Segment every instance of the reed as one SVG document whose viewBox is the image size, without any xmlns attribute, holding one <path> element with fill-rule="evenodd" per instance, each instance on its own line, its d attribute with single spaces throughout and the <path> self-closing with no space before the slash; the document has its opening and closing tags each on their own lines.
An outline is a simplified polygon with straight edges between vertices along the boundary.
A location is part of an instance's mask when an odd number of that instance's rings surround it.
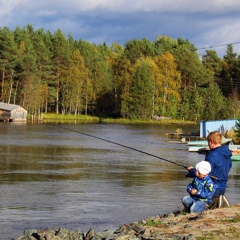
<svg viewBox="0 0 240 240">
<path fill-rule="evenodd" d="M 86 115 L 82 115 L 64 114 L 60 114 L 48 113 L 44 113 L 42 119 L 45 122 L 72 122 L 95 123 L 99 123 L 99 117 Z"/>
<path fill-rule="evenodd" d="M 45 122 L 68 122 L 75 121 L 73 122 L 94 123 L 101 123 L 130 124 L 181 124 L 197 124 L 194 122 L 168 119 L 160 120 L 131 120 L 123 118 L 106 118 L 94 116 L 84 115 L 64 114 L 44 113 L 42 119 Z"/>
</svg>

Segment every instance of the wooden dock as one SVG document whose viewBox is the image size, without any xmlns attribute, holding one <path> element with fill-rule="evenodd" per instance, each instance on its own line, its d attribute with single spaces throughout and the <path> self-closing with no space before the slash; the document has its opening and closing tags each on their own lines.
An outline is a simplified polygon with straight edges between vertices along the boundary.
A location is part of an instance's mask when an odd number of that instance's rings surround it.
<svg viewBox="0 0 240 240">
<path fill-rule="evenodd" d="M 195 140 L 200 138 L 200 135 L 196 133 L 180 133 L 174 132 L 176 133 L 166 133 L 166 136 L 170 138 L 181 138 L 183 142 L 184 138 L 186 142 L 187 140 L 189 141 L 193 139 L 195 139 Z"/>
</svg>

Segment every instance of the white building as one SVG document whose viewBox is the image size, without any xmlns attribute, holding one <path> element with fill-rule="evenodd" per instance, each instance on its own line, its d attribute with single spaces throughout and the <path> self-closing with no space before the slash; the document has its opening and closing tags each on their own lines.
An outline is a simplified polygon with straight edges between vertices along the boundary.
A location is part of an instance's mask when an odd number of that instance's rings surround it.
<svg viewBox="0 0 240 240">
<path fill-rule="evenodd" d="M 233 129 L 234 128 L 236 123 L 239 120 L 235 119 L 232 119 L 228 120 L 218 120 L 206 121 L 200 122 L 200 138 L 206 138 L 210 132 L 215 131 L 219 131 L 224 135 L 229 131 Z"/>
</svg>

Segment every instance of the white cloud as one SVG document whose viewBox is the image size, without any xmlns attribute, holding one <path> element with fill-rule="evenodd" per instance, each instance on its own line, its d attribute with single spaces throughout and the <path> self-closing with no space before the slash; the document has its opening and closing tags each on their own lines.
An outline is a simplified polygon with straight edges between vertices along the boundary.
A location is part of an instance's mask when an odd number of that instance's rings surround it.
<svg viewBox="0 0 240 240">
<path fill-rule="evenodd" d="M 214 12 L 218 13 L 224 11 L 235 10 L 240 9 L 240 1 L 236 0 L 230 0 L 232 1 L 226 0 L 201 0 L 203 1 L 195 0 L 147 0 L 149 1 L 143 0 L 131 0 L 133 1 L 125 0 L 91 0 L 79 1 L 75 0 L 77 1 L 72 1 L 72 5 L 75 6 L 74 9 L 85 11 L 93 10 L 98 8 L 108 10 L 106 11 L 123 12 L 139 12 L 137 11 L 146 12 L 152 11 L 165 12 L 181 12 L 179 13 L 186 12 L 190 13 L 209 12 Z M 63 0 L 61 1 L 60 5 L 65 1 Z"/>
<path fill-rule="evenodd" d="M 42 27 L 46 30 L 53 32 L 60 28 L 67 35 L 71 32 L 76 39 L 82 39 L 97 43 L 101 43 L 106 42 L 110 45 L 113 41 L 119 42 L 123 44 L 132 39 L 137 38 L 146 38 L 150 40 L 156 40 L 159 35 L 167 35 L 174 38 L 181 38 L 188 39 L 197 47 L 211 46 L 239 41 L 240 39 L 238 32 L 239 24 L 240 0 L 234 0 L 166 0 L 106 0 L 42 0 L 38 1 L 34 0 L 0 0 L 0 27 L 9 26 L 12 30 L 17 26 L 23 27 L 30 24 L 38 28 Z"/>
<path fill-rule="evenodd" d="M 57 12 L 53 10 L 41 10 L 43 11 L 39 11 L 37 14 L 37 16 L 52 16 L 57 14 Z"/>
<path fill-rule="evenodd" d="M 14 8 L 18 3 L 18 1 L 14 2 L 16 1 L 1 0 L 3 1 L 0 1 L 0 7 L 1 5 L 0 12 L 0 17 L 5 16 L 11 14 L 14 9 Z"/>
<path fill-rule="evenodd" d="M 72 0 L 71 4 L 73 8 L 79 11 L 87 11 L 96 9 L 101 8 L 99 9 L 104 9 L 108 11 L 121 12 L 135 12 L 139 11 L 144 12 L 154 11 L 163 12 L 186 12 L 190 13 L 207 12 L 214 12 L 219 13 L 219 11 L 224 11 L 235 10 L 240 9 L 240 1 L 236 0 L 210 0 L 212 1 L 206 0 L 201 1 L 197 0 L 147 0 L 149 1 L 143 0 L 131 0 L 133 1 L 125 0 L 88 0 L 82 1 L 76 0 Z M 60 5 L 65 4 L 65 0 L 60 0 L 62 1 L 57 1 Z"/>
<path fill-rule="evenodd" d="M 50 12 L 51 13 L 56 12 L 61 15 L 62 14 L 70 14 L 72 15 L 87 11 L 94 11 L 98 15 L 98 11 L 103 12 L 127 13 L 146 12 L 173 13 L 177 14 L 181 13 L 194 14 L 198 13 L 209 12 L 213 13 L 222 14 L 231 11 L 240 11 L 240 0 L 210 0 L 201 0 L 203 1 L 195 0 L 131 0 L 133 1 L 125 0 L 67 0 L 69 1 L 63 0 L 43 0 L 39 1 L 31 0 L 0 0 L 1 9 L 0 12 L 0 17 L 7 13 L 18 14 L 27 14 L 31 15 L 35 14 L 40 15 L 45 12 L 45 13 Z"/>
<path fill-rule="evenodd" d="M 63 0 L 43 0 L 39 1 L 31 0 L 4 0 L 0 1 L 1 9 L 8 8 L 14 8 L 17 6 L 23 6 L 19 9 L 19 13 L 24 10 L 31 11 L 39 10 L 40 11 L 49 9 L 56 10 L 60 12 L 71 12 L 74 14 L 77 12 L 89 11 L 96 10 L 100 9 L 105 11 L 124 12 L 143 12 L 156 11 L 160 13 L 163 12 L 170 12 L 181 13 L 185 12 L 189 13 L 212 12 L 218 13 L 227 11 L 240 9 L 240 1 L 236 0 L 210 0 L 201 0 L 203 1 L 195 0 L 131 0 L 133 1 L 125 0 L 67 0 L 69 1 Z"/>
<path fill-rule="evenodd" d="M 223 19 L 214 20 L 210 23 L 206 23 L 206 31 L 201 33 L 199 37 L 201 41 L 202 45 L 198 47 L 207 47 L 211 49 L 212 46 L 220 55 L 224 55 L 227 47 L 226 44 L 235 43 L 239 43 L 240 41 L 239 33 L 238 29 L 240 25 L 240 19 L 225 19 L 221 18 Z M 236 44 L 235 46 L 234 44 L 234 51 L 240 53 L 240 44 Z"/>
</svg>

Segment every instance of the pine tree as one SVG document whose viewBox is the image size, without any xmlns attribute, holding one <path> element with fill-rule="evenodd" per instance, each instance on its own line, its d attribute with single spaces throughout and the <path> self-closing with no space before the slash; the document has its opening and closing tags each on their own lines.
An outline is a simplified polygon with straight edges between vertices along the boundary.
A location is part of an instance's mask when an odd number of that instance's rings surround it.
<svg viewBox="0 0 240 240">
<path fill-rule="evenodd" d="M 64 113 L 64 109 L 62 95 L 62 87 L 64 86 L 64 82 L 66 77 L 66 70 L 69 68 L 70 64 L 70 59 L 71 55 L 70 46 L 69 42 L 65 35 L 64 35 L 60 29 L 59 29 L 54 33 L 53 40 L 53 62 L 54 66 L 55 82 L 55 97 L 56 95 L 55 102 L 55 110 L 57 114 L 58 114 L 61 109 L 63 114 Z"/>
<path fill-rule="evenodd" d="M 0 29 L 0 60 L 1 82 L 1 98 L 0 98 L 2 102 L 11 103 L 13 103 L 13 95 L 12 97 L 15 80 L 16 71 L 15 67 L 17 62 L 17 52 L 16 45 L 14 40 L 14 36 L 13 32 L 11 32 L 9 28 L 5 27 L 6 28 Z"/>
<path fill-rule="evenodd" d="M 150 67 L 147 61 L 143 60 L 136 63 L 136 66 L 135 71 L 132 78 L 132 82 L 130 88 L 130 110 L 129 115 L 130 119 L 142 119 L 146 120 L 151 118 L 152 116 L 152 110 L 153 104 L 152 106 L 153 92 L 153 81 Z"/>
</svg>

